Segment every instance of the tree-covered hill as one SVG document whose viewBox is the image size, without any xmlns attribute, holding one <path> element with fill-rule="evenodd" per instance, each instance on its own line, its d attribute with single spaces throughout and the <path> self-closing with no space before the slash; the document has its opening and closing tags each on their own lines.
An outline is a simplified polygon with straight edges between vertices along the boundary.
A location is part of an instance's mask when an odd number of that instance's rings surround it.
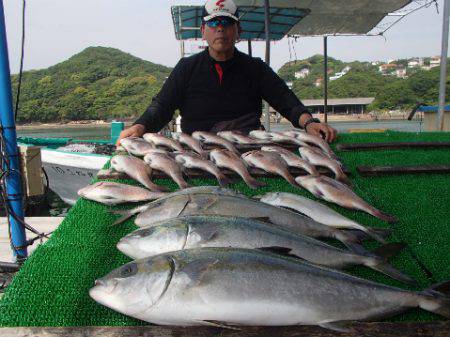
<svg viewBox="0 0 450 337">
<path fill-rule="evenodd" d="M 119 117 L 137 116 L 142 113 L 151 101 L 152 97 L 159 91 L 165 78 L 169 75 L 171 68 L 148 62 L 113 48 L 97 47 L 89 47 L 65 61 L 43 70 L 28 71 L 23 74 L 19 113 L 17 117 L 18 122 L 26 123 L 31 122 L 51 122 L 67 120 L 104 119 Z M 13 93 L 17 91 L 18 75 L 12 75 Z"/>
<path fill-rule="evenodd" d="M 406 68 L 408 78 L 399 78 L 394 75 L 382 75 L 379 71 L 379 66 L 366 62 L 343 62 L 330 57 L 328 61 L 328 77 L 342 71 L 346 67 L 350 67 L 349 72 L 337 79 L 328 82 L 328 93 L 330 98 L 376 97 L 370 109 L 408 109 L 420 102 L 431 105 L 436 105 L 438 101 L 439 81 L 439 67 L 428 70 L 417 68 Z M 323 86 L 315 86 L 316 80 L 323 77 L 323 55 L 315 55 L 307 59 L 287 63 L 281 67 L 278 73 L 285 81 L 293 83 L 293 90 L 299 98 L 306 99 L 323 98 Z M 309 68 L 309 75 L 304 78 L 296 79 L 294 74 L 304 68 Z M 450 97 L 450 62 L 447 72 L 447 90 L 446 97 Z M 408 60 L 399 60 L 394 63 L 406 67 Z"/>
</svg>

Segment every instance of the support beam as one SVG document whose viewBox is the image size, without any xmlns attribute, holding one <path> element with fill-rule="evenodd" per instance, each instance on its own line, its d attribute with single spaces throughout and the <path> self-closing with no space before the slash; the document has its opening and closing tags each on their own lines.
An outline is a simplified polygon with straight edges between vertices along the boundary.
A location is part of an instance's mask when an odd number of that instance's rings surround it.
<svg viewBox="0 0 450 337">
<path fill-rule="evenodd" d="M 436 120 L 436 129 L 439 131 L 443 131 L 444 125 L 444 108 L 446 97 L 446 87 L 447 65 L 448 44 L 449 32 L 449 26 L 450 4 L 450 0 L 444 0 L 443 20 L 442 37 L 441 52 L 440 75 L 439 98 L 438 118 Z"/>
<path fill-rule="evenodd" d="M 328 78 L 327 74 L 328 70 L 328 66 L 327 61 L 328 61 L 327 50 L 327 36 L 324 36 L 324 41 L 323 39 L 324 45 L 324 105 L 323 109 L 324 115 L 324 121 L 326 124 L 327 120 L 327 108 L 328 90 Z"/>
<path fill-rule="evenodd" d="M 270 5 L 269 0 L 264 0 L 265 18 L 265 37 L 266 41 L 265 60 L 266 64 L 270 66 L 270 15 L 269 8 L 270 10 Z M 269 105 L 266 101 L 265 104 L 265 127 L 266 131 L 270 131 L 270 118 Z"/>
<path fill-rule="evenodd" d="M 252 43 L 251 39 L 248 39 L 248 54 L 251 58 L 252 56 Z"/>
</svg>

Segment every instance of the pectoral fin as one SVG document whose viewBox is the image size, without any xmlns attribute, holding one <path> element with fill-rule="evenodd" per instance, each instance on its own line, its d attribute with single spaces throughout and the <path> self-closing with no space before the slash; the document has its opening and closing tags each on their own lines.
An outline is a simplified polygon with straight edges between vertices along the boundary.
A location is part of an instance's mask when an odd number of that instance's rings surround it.
<svg viewBox="0 0 450 337">
<path fill-rule="evenodd" d="M 210 268 L 216 264 L 218 260 L 214 258 L 204 258 L 206 259 L 201 259 L 190 262 L 183 266 L 180 270 L 180 272 L 185 274 L 190 280 L 188 284 L 189 287 L 197 286 L 202 283 L 204 276 L 208 270 Z"/>
<path fill-rule="evenodd" d="M 351 325 L 351 321 L 340 321 L 338 322 L 321 323 L 317 325 L 323 328 L 339 332 L 348 333 L 353 331 L 350 326 Z"/>
<path fill-rule="evenodd" d="M 226 329 L 240 331 L 241 329 L 235 326 L 229 325 L 228 323 L 219 321 L 211 320 L 201 320 L 203 321 L 198 321 L 205 325 L 221 328 Z"/>
</svg>

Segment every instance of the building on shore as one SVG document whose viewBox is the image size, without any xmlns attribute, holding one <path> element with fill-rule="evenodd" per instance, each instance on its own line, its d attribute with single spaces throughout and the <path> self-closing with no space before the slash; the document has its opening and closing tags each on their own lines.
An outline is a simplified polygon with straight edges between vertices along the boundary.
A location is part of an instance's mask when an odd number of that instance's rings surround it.
<svg viewBox="0 0 450 337">
<path fill-rule="evenodd" d="M 360 97 L 356 98 L 338 98 L 328 99 L 327 104 L 327 112 L 330 114 L 364 114 L 367 110 L 367 106 L 373 102 L 375 98 L 373 97 Z M 324 99 L 306 99 L 302 100 L 303 104 L 308 107 L 311 112 L 315 114 L 319 113 L 323 113 Z"/>
</svg>

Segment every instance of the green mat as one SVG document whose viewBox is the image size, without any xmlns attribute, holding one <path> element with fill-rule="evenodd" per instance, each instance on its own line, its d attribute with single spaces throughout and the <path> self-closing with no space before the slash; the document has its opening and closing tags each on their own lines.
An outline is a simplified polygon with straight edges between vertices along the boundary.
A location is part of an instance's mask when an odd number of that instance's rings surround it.
<svg viewBox="0 0 450 337">
<path fill-rule="evenodd" d="M 131 220 L 118 227 L 110 227 L 116 216 L 109 214 L 110 207 L 86 200 L 79 200 L 50 239 L 36 250 L 16 276 L 0 302 L 0 326 L 103 326 L 142 325 L 147 324 L 125 316 L 98 304 L 89 297 L 88 292 L 95 279 L 103 276 L 113 269 L 130 261 L 114 247 L 119 239 L 136 228 Z M 412 276 L 420 283 L 420 290 L 434 283 L 450 279 L 450 253 L 449 249 L 450 231 L 450 176 L 442 174 L 425 174 L 363 178 L 356 173 L 356 165 L 395 165 L 450 164 L 450 150 L 426 150 L 410 149 L 389 151 L 337 152 L 352 173 L 351 177 L 356 193 L 380 209 L 399 217 L 399 223 L 392 225 L 393 235 L 389 238 L 391 242 L 402 241 L 408 243 L 408 248 L 390 261 L 393 265 Z M 338 139 L 339 143 L 402 141 L 450 141 L 450 133 L 409 133 L 388 132 L 372 134 L 341 134 Z M 282 180 L 266 178 L 267 187 L 252 192 L 242 181 L 231 186 L 250 196 L 271 191 L 287 191 L 315 198 L 306 191 L 294 188 Z M 379 227 L 389 227 L 386 223 L 362 212 L 346 210 L 330 203 L 331 207 L 345 215 L 364 224 Z M 376 281 L 405 288 L 403 284 L 363 267 L 355 267 L 348 272 Z M 442 319 L 437 316 L 418 309 L 389 319 L 393 321 L 424 321 Z M 214 180 L 197 179 L 189 181 L 194 185 L 217 184 Z M 175 189 L 175 185 L 166 179 L 157 182 Z M 366 247 L 375 248 L 377 244 L 369 242 Z"/>
</svg>

